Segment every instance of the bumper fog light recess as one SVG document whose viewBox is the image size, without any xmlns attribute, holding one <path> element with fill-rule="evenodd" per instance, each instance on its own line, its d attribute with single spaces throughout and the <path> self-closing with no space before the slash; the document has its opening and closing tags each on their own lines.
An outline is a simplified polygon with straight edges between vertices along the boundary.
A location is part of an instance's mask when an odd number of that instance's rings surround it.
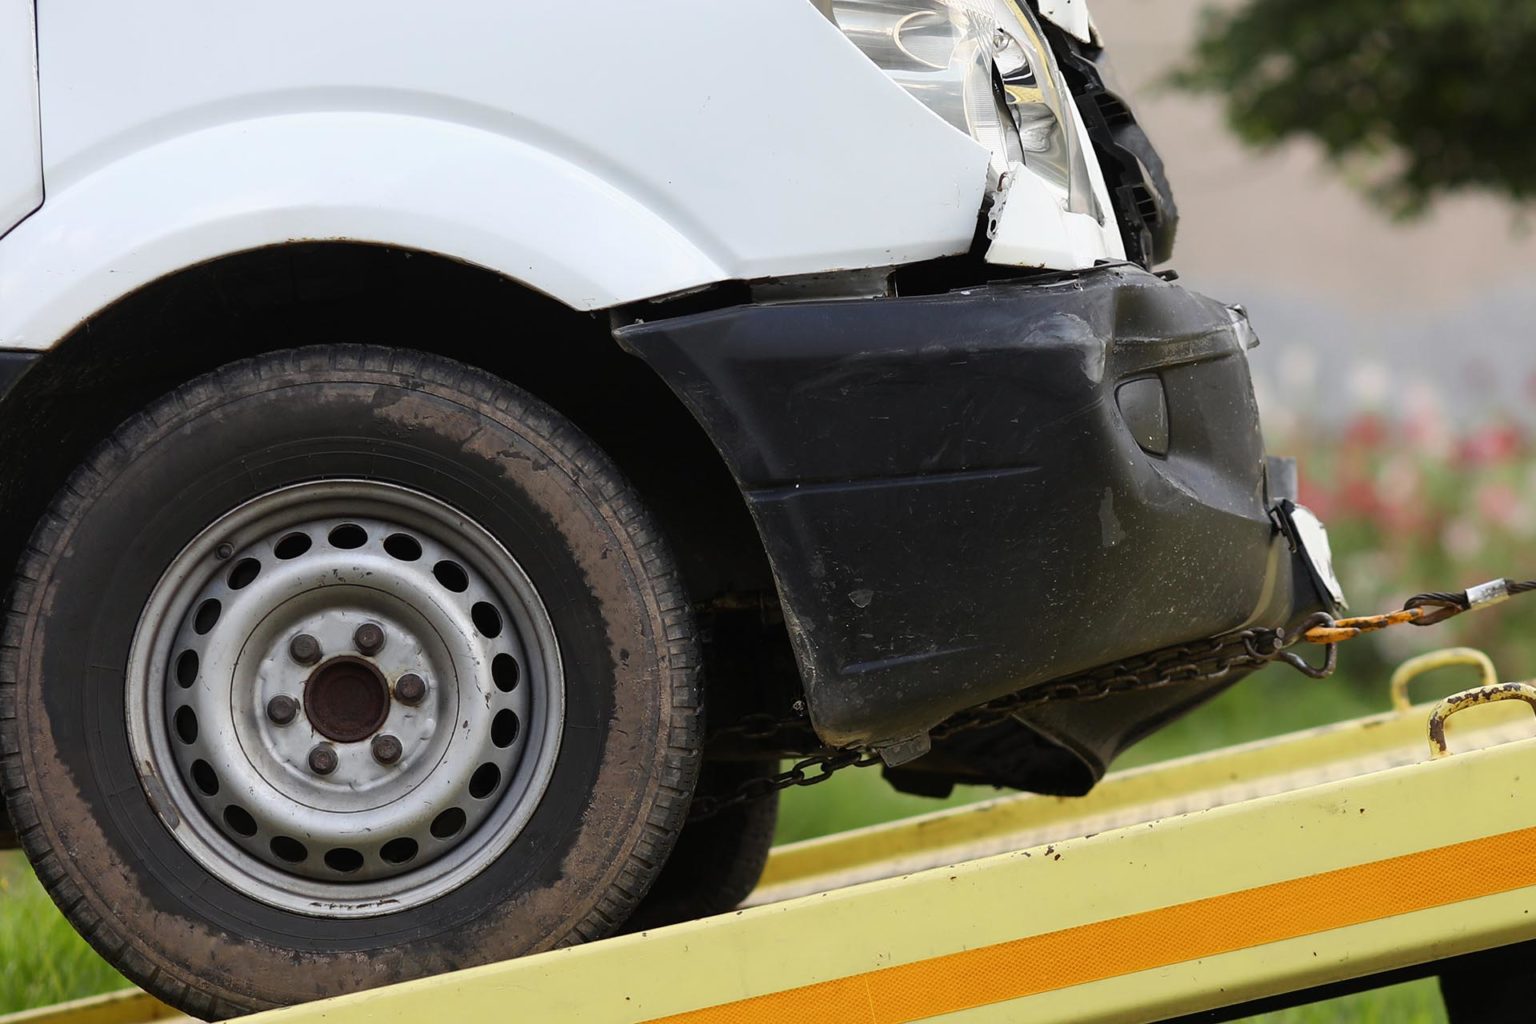
<svg viewBox="0 0 1536 1024">
<path fill-rule="evenodd" d="M 1170 446 L 1169 418 L 1165 390 L 1160 378 L 1154 376 L 1136 379 L 1121 384 L 1116 391 L 1117 402 L 1123 419 L 1140 448 L 1149 454 L 1162 457 L 1168 454 Z"/>
</svg>

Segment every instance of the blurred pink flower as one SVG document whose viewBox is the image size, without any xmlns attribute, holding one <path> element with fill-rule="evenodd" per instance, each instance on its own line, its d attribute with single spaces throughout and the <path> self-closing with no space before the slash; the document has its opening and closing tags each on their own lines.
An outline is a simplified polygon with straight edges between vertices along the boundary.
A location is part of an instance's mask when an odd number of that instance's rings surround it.
<svg viewBox="0 0 1536 1024">
<path fill-rule="evenodd" d="M 1524 432 L 1519 426 L 1512 424 L 1499 424 L 1481 428 L 1464 439 L 1460 447 L 1459 457 L 1472 467 L 1480 467 L 1514 460 L 1523 453 L 1525 446 Z"/>
<path fill-rule="evenodd" d="M 1387 422 L 1379 414 L 1367 412 L 1359 415 L 1352 419 L 1344 430 L 1341 442 L 1345 449 L 1354 451 L 1373 450 L 1382 446 L 1390 433 Z"/>
<path fill-rule="evenodd" d="M 1448 554 L 1457 559 L 1468 560 L 1475 558 L 1481 551 L 1484 543 L 1483 533 L 1476 524 L 1465 518 L 1457 518 L 1446 525 L 1441 536 L 1441 542 Z"/>
<path fill-rule="evenodd" d="M 1418 465 L 1407 452 L 1384 461 L 1376 474 L 1378 491 L 1383 501 L 1392 504 L 1404 503 L 1414 500 L 1418 494 L 1421 486 L 1422 474 Z"/>
<path fill-rule="evenodd" d="M 1368 520 L 1378 520 L 1387 506 L 1382 500 L 1372 479 L 1362 476 L 1355 476 L 1344 481 L 1339 492 L 1339 514 L 1357 517 Z"/>
<path fill-rule="evenodd" d="M 1403 438 L 1405 451 L 1423 455 L 1439 460 L 1449 458 L 1454 448 L 1454 435 L 1439 391 L 1428 380 L 1416 379 L 1405 387 L 1402 397 L 1402 420 L 1398 434 Z"/>
<path fill-rule="evenodd" d="M 1499 526 L 1507 529 L 1517 525 L 1524 510 L 1520 495 L 1512 486 L 1501 481 L 1487 481 L 1477 488 L 1475 499 L 1475 505 L 1480 518 L 1490 524 Z"/>
</svg>

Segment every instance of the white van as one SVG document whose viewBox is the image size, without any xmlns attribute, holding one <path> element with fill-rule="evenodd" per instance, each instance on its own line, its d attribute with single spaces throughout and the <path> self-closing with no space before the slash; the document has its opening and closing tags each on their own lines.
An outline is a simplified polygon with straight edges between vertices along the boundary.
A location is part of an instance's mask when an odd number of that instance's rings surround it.
<svg viewBox="0 0 1536 1024">
<path fill-rule="evenodd" d="M 1151 268 L 1170 256 L 1177 214 L 1156 153 L 1105 75 L 1102 46 L 1082 0 L 782 0 L 526 3 L 0 1 L 0 566 L 12 566 L 0 656 L 0 820 L 72 922 L 127 977 L 190 1013 L 216 1019 L 729 909 L 753 886 L 771 840 L 778 791 L 848 765 L 878 763 L 898 789 L 939 795 L 962 781 L 1065 794 L 1086 792 L 1120 750 L 1277 655 L 1288 629 L 1338 600 L 1310 559 L 1290 463 L 1265 456 L 1245 360 L 1256 340 L 1241 309 L 1199 297 Z"/>
</svg>

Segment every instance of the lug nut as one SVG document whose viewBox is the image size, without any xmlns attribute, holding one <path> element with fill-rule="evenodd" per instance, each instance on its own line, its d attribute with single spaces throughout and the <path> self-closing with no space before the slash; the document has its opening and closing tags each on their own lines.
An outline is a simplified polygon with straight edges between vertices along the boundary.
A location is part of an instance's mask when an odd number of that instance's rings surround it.
<svg viewBox="0 0 1536 1024">
<path fill-rule="evenodd" d="M 427 688 L 426 683 L 418 674 L 410 673 L 402 676 L 396 681 L 394 692 L 396 698 L 404 704 L 413 706 L 419 704 L 425 697 Z"/>
<path fill-rule="evenodd" d="M 290 653 L 294 660 L 302 665 L 311 665 L 318 661 L 321 655 L 321 650 L 318 640 L 311 635 L 304 633 L 294 636 L 290 643 Z"/>
<path fill-rule="evenodd" d="M 396 737 L 389 734 L 381 734 L 374 737 L 371 746 L 373 756 L 380 764 L 391 765 L 399 760 L 403 752 L 401 741 Z"/>
<path fill-rule="evenodd" d="M 276 695 L 267 703 L 267 715 L 272 722 L 278 725 L 286 725 L 291 723 L 296 717 L 298 710 L 298 703 L 292 697 L 285 695 Z"/>
<path fill-rule="evenodd" d="M 328 744 L 319 744 L 312 749 L 309 755 L 308 760 L 311 770 L 320 775 L 329 775 L 337 768 L 338 760 L 335 750 Z"/>
<path fill-rule="evenodd" d="M 385 638 L 383 630 L 379 625 L 370 622 L 359 625 L 354 635 L 354 643 L 358 651 L 365 655 L 371 655 L 376 653 L 383 647 Z"/>
</svg>

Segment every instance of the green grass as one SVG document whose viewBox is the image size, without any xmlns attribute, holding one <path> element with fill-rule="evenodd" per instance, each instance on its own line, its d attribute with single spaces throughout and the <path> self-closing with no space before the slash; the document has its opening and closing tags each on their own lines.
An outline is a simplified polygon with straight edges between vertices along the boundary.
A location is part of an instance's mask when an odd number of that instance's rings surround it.
<svg viewBox="0 0 1536 1024">
<path fill-rule="evenodd" d="M 77 935 L 54 906 L 19 853 L 0 853 L 0 1014 L 40 1006 L 124 987 L 128 982 L 113 970 Z"/>
<path fill-rule="evenodd" d="M 1248 1018 L 1249 1024 L 1445 1024 L 1446 1018 L 1434 978 L 1419 981 L 1283 1011 Z"/>
</svg>

